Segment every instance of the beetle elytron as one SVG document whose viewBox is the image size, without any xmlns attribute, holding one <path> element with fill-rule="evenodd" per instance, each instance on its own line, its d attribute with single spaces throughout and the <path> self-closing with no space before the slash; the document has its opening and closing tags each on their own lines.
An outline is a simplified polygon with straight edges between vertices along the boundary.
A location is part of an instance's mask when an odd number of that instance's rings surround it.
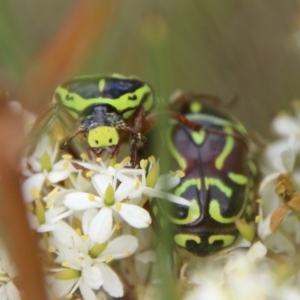
<svg viewBox="0 0 300 300">
<path fill-rule="evenodd" d="M 119 150 L 119 145 L 122 141 L 131 140 L 132 142 L 131 148 L 134 164 L 136 159 L 136 143 L 145 140 L 140 131 L 143 122 L 145 122 L 145 115 L 150 111 L 154 104 L 155 98 L 151 87 L 142 81 L 132 77 L 125 77 L 121 75 L 102 76 L 97 75 L 93 76 L 81 76 L 65 82 L 56 88 L 54 92 L 51 109 L 57 114 L 63 111 L 67 112 L 68 117 L 75 121 L 77 125 L 75 133 L 68 137 L 61 145 L 61 149 L 65 149 L 73 138 L 81 133 L 86 137 L 89 147 L 88 151 L 94 153 L 98 156 L 106 149 L 111 155 L 116 155 Z"/>
<path fill-rule="evenodd" d="M 166 227 L 171 227 L 172 243 L 198 256 L 204 256 L 220 250 L 225 247 L 229 246 L 235 241 L 239 234 L 234 222 L 234 216 L 246 219 L 247 222 L 253 220 L 256 207 L 254 199 L 255 195 L 255 184 L 257 173 L 249 153 L 247 132 L 241 124 L 227 114 L 217 109 L 208 102 L 203 100 L 201 95 L 182 94 L 172 104 L 171 120 L 173 124 L 168 128 L 164 137 L 167 141 L 168 150 L 172 159 L 172 166 L 175 170 L 180 169 L 184 171 L 185 175 L 181 180 L 179 185 L 175 188 L 174 193 L 190 201 L 191 207 L 170 204 L 164 207 L 165 202 L 152 201 L 152 210 L 157 219 L 157 224 L 161 231 Z M 174 125 L 174 118 L 177 119 Z"/>
</svg>

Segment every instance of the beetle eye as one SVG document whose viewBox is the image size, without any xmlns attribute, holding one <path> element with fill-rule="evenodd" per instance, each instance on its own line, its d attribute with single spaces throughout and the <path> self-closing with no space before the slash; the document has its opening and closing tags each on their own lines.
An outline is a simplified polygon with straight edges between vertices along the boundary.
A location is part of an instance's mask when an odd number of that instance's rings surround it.
<svg viewBox="0 0 300 300">
<path fill-rule="evenodd" d="M 70 101 L 74 100 L 74 97 L 69 94 L 67 94 L 65 98 L 66 100 Z"/>
<path fill-rule="evenodd" d="M 109 141 L 109 143 L 112 143 L 112 138 L 110 138 Z"/>
<path fill-rule="evenodd" d="M 224 245 L 224 241 L 221 239 L 217 240 L 214 240 L 212 244 L 215 246 L 220 247 L 222 247 Z"/>
<path fill-rule="evenodd" d="M 128 100 L 137 100 L 137 96 L 134 94 L 135 95 L 130 95 L 128 96 Z"/>
<path fill-rule="evenodd" d="M 97 140 L 94 141 L 96 142 L 94 143 L 99 144 L 99 141 Z"/>
</svg>

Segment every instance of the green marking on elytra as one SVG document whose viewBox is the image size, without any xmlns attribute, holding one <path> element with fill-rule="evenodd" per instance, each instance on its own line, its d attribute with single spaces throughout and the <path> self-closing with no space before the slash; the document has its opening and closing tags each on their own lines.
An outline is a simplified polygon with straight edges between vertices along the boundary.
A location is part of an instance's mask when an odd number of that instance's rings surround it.
<svg viewBox="0 0 300 300">
<path fill-rule="evenodd" d="M 200 121 L 209 122 L 221 127 L 226 128 L 224 127 L 229 128 L 229 127 L 245 136 L 246 137 L 247 136 L 247 132 L 245 128 L 239 121 L 235 120 L 234 121 L 230 120 L 229 120 L 215 116 L 210 115 L 202 114 L 198 112 L 198 114 L 196 113 L 186 114 L 187 118 L 192 121 Z"/>
<path fill-rule="evenodd" d="M 190 105 L 190 109 L 192 113 L 198 113 L 200 112 L 202 108 L 202 104 L 200 102 L 196 101 L 192 102 Z"/>
<path fill-rule="evenodd" d="M 213 244 L 216 241 L 222 240 L 223 242 L 223 247 L 226 247 L 232 244 L 234 241 L 236 237 L 233 235 L 211 235 L 208 239 L 209 244 Z"/>
<path fill-rule="evenodd" d="M 174 145 L 173 141 L 172 140 L 171 128 L 168 128 L 166 133 L 167 145 L 169 149 L 170 153 L 177 162 L 182 170 L 185 170 L 187 166 L 187 162 L 186 161 L 177 150 Z"/>
<path fill-rule="evenodd" d="M 212 218 L 218 222 L 223 224 L 227 224 L 234 223 L 234 218 L 227 218 L 222 216 L 221 213 L 220 205 L 218 201 L 219 200 L 213 199 L 210 201 L 209 208 L 209 213 L 211 218 Z"/>
<path fill-rule="evenodd" d="M 231 172 L 230 173 L 229 171 L 228 176 L 231 180 L 237 184 L 241 185 L 245 185 L 246 184 L 248 180 L 246 176 L 244 175 Z"/>
<path fill-rule="evenodd" d="M 177 234 L 174 236 L 174 240 L 177 245 L 181 247 L 186 247 L 186 242 L 192 240 L 199 244 L 201 243 L 201 238 L 198 236 L 197 236 L 190 234 Z"/>
<path fill-rule="evenodd" d="M 205 139 L 207 133 L 203 130 L 199 130 L 201 131 L 196 132 L 198 131 L 191 131 L 191 136 L 195 144 L 199 146 L 202 145 Z"/>
<path fill-rule="evenodd" d="M 226 159 L 231 152 L 234 146 L 234 138 L 231 136 L 229 135 L 232 134 L 233 133 L 232 129 L 228 127 L 225 127 L 224 130 L 228 135 L 228 136 L 225 137 L 225 144 L 220 154 L 216 159 L 215 163 L 215 167 L 219 170 L 221 170 L 223 167 Z"/>
<path fill-rule="evenodd" d="M 232 189 L 224 184 L 221 179 L 210 177 L 206 177 L 205 180 L 206 186 L 209 185 L 213 185 L 217 187 L 218 187 L 218 189 L 224 193 L 227 197 L 231 197 L 232 195 Z M 208 187 L 207 188 L 208 190 Z"/>
<path fill-rule="evenodd" d="M 191 202 L 191 206 L 188 207 L 188 214 L 186 218 L 184 219 L 178 219 L 170 216 L 169 218 L 172 223 L 179 225 L 185 225 L 193 222 L 199 218 L 200 216 L 200 208 L 196 200 L 192 198 Z"/>
<path fill-rule="evenodd" d="M 189 187 L 194 185 L 199 191 L 201 187 L 201 182 L 200 178 L 190 178 L 192 179 L 185 180 L 180 186 L 175 189 L 174 194 L 177 196 L 181 196 Z"/>
</svg>

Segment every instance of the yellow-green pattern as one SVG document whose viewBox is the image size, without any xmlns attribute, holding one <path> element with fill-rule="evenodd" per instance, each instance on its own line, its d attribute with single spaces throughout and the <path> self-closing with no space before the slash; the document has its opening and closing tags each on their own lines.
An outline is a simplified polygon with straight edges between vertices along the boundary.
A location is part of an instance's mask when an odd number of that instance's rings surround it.
<svg viewBox="0 0 300 300">
<path fill-rule="evenodd" d="M 132 78 L 120 77 L 120 75 L 110 76 L 83 76 L 68 81 L 57 87 L 54 92 L 53 103 L 57 103 L 64 107 L 73 118 L 76 119 L 80 118 L 88 108 L 97 105 L 109 105 L 122 115 L 123 119 L 129 118 L 135 111 L 138 107 L 143 106 L 145 112 L 149 112 L 153 106 L 154 102 L 153 92 L 150 86 L 139 80 Z"/>
<path fill-rule="evenodd" d="M 180 183 L 174 191 L 175 194 L 193 202 L 190 207 L 175 205 L 169 214 L 162 208 L 165 217 L 172 225 L 173 240 L 176 245 L 185 249 L 190 252 L 200 256 L 208 255 L 229 246 L 235 241 L 239 234 L 234 222 L 234 217 L 244 218 L 248 221 L 253 220 L 256 205 L 254 201 L 256 184 L 257 172 L 249 151 L 247 132 L 241 123 L 222 111 L 200 101 L 184 100 L 175 107 L 179 108 L 176 112 L 182 113 L 186 119 L 202 127 L 197 130 L 190 128 L 188 123 L 178 121 L 175 125 L 171 125 L 166 131 L 167 146 L 173 161 L 173 169 L 182 169 L 185 174 Z"/>
</svg>

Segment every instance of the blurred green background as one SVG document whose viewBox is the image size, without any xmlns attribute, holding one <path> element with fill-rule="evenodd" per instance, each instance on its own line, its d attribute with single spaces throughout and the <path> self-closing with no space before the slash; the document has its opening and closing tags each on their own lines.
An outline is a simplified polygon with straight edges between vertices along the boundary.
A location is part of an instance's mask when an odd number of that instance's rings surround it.
<svg viewBox="0 0 300 300">
<path fill-rule="evenodd" d="M 278 0 L 253 1 L 233 0 L 185 0 L 102 0 L 113 2 L 117 7 L 105 32 L 95 44 L 87 60 L 73 75 L 93 73 L 120 73 L 139 76 L 153 85 L 158 94 L 169 95 L 176 90 L 192 91 L 217 95 L 228 102 L 235 96 L 239 96 L 239 101 L 231 110 L 251 131 L 257 131 L 266 137 L 269 133 L 269 123 L 272 117 L 278 110 L 288 107 L 290 101 L 300 97 L 300 18 L 299 1 L 293 0 L 286 1 Z M 22 85 L 34 60 L 53 36 L 60 31 L 68 15 L 81 0 L 24 0 L 0 0 L 0 79 L 5 87 L 16 89 Z M 39 99 L 44 107 L 49 99 Z M 86 41 L 78 39 L 78 47 Z"/>
</svg>

